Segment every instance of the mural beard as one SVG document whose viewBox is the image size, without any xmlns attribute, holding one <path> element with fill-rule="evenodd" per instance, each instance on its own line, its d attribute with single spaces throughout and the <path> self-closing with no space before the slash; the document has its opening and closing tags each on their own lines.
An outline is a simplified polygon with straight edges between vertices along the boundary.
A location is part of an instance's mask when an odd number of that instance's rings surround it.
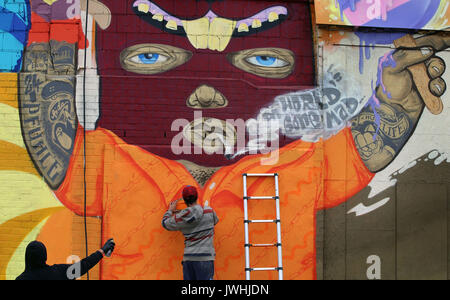
<svg viewBox="0 0 450 300">
<path fill-rule="evenodd" d="M 135 1 L 129 0 L 125 9 L 124 4 L 116 1 L 103 1 L 111 11 L 113 16 L 111 26 L 105 30 L 97 29 L 97 49 L 115 49 L 96 53 L 101 82 L 101 114 L 98 126 L 112 131 L 129 144 L 137 145 L 154 154 L 173 160 L 189 161 L 205 167 L 219 167 L 234 163 L 240 159 L 241 155 L 208 154 L 204 150 L 200 156 L 191 144 L 191 154 L 175 154 L 171 149 L 171 143 L 182 129 L 171 130 L 172 121 L 179 119 L 193 121 L 195 112 L 201 111 L 202 117 L 219 122 L 227 120 L 247 120 L 258 117 L 262 108 L 270 106 L 277 96 L 312 86 L 314 81 L 312 46 L 309 10 L 307 3 L 267 3 L 239 1 L 222 1 L 216 2 L 195 0 L 172 3 L 167 1 L 139 2 L 148 4 L 149 9 L 135 6 L 135 13 L 131 12 Z M 253 28 L 257 34 L 253 34 L 251 25 L 248 37 L 233 36 L 223 51 L 207 49 L 194 41 L 188 25 L 184 25 L 185 34 L 180 33 L 181 27 L 177 26 L 174 34 L 167 27 L 169 23 L 164 20 L 156 27 L 158 18 L 151 14 L 152 5 L 181 20 L 201 20 L 205 15 L 213 13 L 220 18 L 236 22 L 255 15 L 267 17 Z M 288 16 L 278 15 L 278 20 L 268 19 L 269 11 L 263 12 L 274 7 L 282 9 L 286 6 Z M 279 140 L 279 148 L 295 140 L 282 135 Z M 279 63 L 275 72 L 262 64 L 272 63 Z M 235 28 L 233 32 L 241 35 L 245 32 Z M 253 66 L 250 59 L 258 59 Z M 216 34 L 210 28 L 209 35 Z M 248 134 L 245 138 L 248 144 Z"/>
</svg>

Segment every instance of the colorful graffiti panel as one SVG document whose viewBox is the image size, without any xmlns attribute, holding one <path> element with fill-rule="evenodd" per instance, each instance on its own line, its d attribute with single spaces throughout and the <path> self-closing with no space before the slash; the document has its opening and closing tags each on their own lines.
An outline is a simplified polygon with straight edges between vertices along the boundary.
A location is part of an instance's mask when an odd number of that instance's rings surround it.
<svg viewBox="0 0 450 300">
<path fill-rule="evenodd" d="M 341 25 L 385 28 L 419 29 L 436 30 L 445 30 L 448 28 L 449 4 L 448 0 L 316 0 L 315 4 L 316 20 L 318 24 Z"/>
<path fill-rule="evenodd" d="M 449 144 L 449 136 L 443 129 L 448 125 L 448 97 L 445 86 L 439 86 L 444 93 L 439 98 L 444 108 L 437 115 L 425 107 L 415 128 L 407 143 L 394 160 L 382 170 L 378 171 L 367 187 L 341 205 L 318 212 L 316 239 L 317 251 L 318 279 L 448 279 L 447 259 L 448 249 L 444 244 L 448 239 L 448 214 L 445 208 L 448 204 Z M 410 65 L 435 68 L 426 73 L 427 87 L 431 88 L 434 77 L 446 82 L 450 79 L 444 63 L 449 60 L 445 33 L 413 36 L 417 45 L 421 45 L 422 51 L 417 52 L 417 59 L 424 59 L 425 64 L 418 64 L 411 59 L 414 54 L 413 49 L 402 52 L 407 60 L 402 61 L 397 55 L 403 50 L 396 50 L 397 40 L 401 38 L 397 33 L 377 33 L 329 30 L 322 29 L 320 33 L 321 39 L 320 47 L 326 55 L 323 60 L 323 70 L 340 70 L 339 77 L 351 76 L 353 82 L 345 88 L 355 94 L 362 89 L 362 93 L 368 99 L 367 106 L 375 99 L 382 100 L 381 91 L 392 91 L 391 98 L 399 91 L 405 94 L 404 77 L 401 81 L 399 75 L 408 73 L 406 78 L 414 78 L 413 73 L 403 71 L 391 73 L 385 70 L 381 79 L 377 76 L 382 68 L 390 65 L 394 69 L 401 65 L 408 70 Z M 387 116 L 380 112 L 379 135 L 398 135 L 405 130 L 401 115 L 383 120 Z M 362 159 L 379 146 L 372 133 L 369 139 L 357 139 L 367 146 L 362 149 Z M 364 50 L 359 64 L 361 37 L 369 39 L 389 42 L 374 43 L 367 56 Z M 444 51 L 425 51 L 440 41 Z M 366 123 L 364 108 L 354 121 Z M 418 84 L 407 84 L 408 88 L 421 92 Z M 385 59 L 390 52 L 395 58 L 395 65 Z M 365 129 L 371 131 L 370 126 Z"/>
</svg>

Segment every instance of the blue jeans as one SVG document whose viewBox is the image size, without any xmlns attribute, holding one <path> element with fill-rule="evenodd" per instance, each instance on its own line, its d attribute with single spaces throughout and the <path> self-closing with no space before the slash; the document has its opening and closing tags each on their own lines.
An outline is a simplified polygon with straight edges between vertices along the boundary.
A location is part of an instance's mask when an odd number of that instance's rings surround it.
<svg viewBox="0 0 450 300">
<path fill-rule="evenodd" d="M 214 261 L 182 261 L 183 269 L 183 280 L 213 280 L 214 272 Z"/>
</svg>

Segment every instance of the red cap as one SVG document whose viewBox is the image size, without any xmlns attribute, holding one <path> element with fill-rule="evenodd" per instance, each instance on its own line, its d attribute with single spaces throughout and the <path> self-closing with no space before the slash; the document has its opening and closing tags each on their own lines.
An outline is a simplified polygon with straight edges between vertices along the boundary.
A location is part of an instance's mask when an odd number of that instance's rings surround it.
<svg viewBox="0 0 450 300">
<path fill-rule="evenodd" d="M 185 186 L 182 192 L 182 196 L 185 200 L 190 198 L 195 197 L 196 200 L 198 196 L 197 189 L 195 187 L 191 186 Z"/>
</svg>

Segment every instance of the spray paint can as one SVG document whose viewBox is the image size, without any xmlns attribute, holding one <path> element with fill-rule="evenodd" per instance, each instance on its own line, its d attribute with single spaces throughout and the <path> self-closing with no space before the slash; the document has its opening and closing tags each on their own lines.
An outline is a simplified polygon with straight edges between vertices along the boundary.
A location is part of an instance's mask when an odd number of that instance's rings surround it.
<svg viewBox="0 0 450 300">
<path fill-rule="evenodd" d="M 113 251 L 111 248 L 110 251 L 109 249 L 105 255 L 108 257 L 110 257 Z M 113 238 L 111 241 L 114 243 L 114 242 Z"/>
</svg>

